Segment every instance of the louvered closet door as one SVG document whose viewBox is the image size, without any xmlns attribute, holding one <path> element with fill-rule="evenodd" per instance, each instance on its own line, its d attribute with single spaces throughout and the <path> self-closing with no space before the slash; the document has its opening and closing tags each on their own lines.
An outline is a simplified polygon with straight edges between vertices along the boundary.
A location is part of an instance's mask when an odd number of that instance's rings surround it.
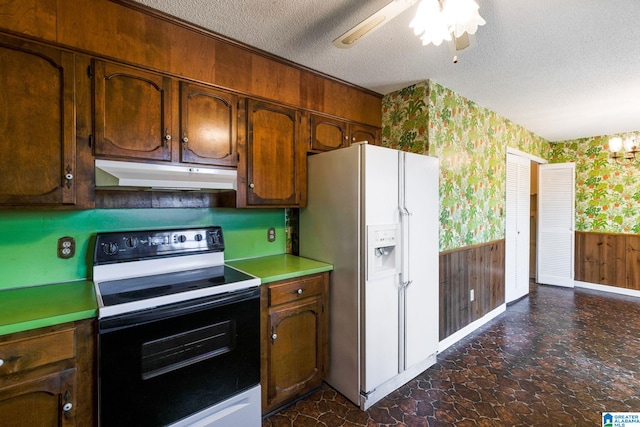
<svg viewBox="0 0 640 427">
<path fill-rule="evenodd" d="M 574 287 L 574 249 L 575 163 L 556 164 L 540 165 L 539 172 L 537 260 L 537 282 L 546 284 L 570 287 Z"/>
<path fill-rule="evenodd" d="M 529 221 L 530 215 L 530 159 L 513 154 L 507 154 L 506 187 L 506 219 L 505 274 L 505 294 L 506 302 L 511 302 L 527 294 L 529 290 L 529 247 L 530 225 Z"/>
</svg>

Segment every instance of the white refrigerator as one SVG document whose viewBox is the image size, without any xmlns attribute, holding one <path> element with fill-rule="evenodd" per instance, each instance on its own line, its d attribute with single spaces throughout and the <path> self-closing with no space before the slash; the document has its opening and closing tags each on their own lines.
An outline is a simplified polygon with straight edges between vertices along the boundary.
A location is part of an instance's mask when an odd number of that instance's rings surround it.
<svg viewBox="0 0 640 427">
<path fill-rule="evenodd" d="M 439 258 L 438 235 L 439 229 L 438 158 L 360 143 L 347 148 L 308 156 L 308 205 L 300 211 L 299 255 L 333 264 L 330 287 L 329 322 L 330 363 L 327 383 L 364 410 L 435 363 L 439 339 Z"/>
</svg>

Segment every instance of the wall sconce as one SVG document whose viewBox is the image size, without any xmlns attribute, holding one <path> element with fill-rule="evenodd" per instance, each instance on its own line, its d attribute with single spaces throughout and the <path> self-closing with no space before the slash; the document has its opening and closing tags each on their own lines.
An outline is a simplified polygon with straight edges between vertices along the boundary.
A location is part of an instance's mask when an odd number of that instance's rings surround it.
<svg viewBox="0 0 640 427">
<path fill-rule="evenodd" d="M 609 139 L 609 143 L 610 157 L 620 164 L 624 164 L 625 161 L 632 162 L 637 159 L 636 153 L 640 152 L 640 148 L 638 146 L 638 134 L 624 138 L 624 140 L 620 137 L 613 137 Z"/>
</svg>

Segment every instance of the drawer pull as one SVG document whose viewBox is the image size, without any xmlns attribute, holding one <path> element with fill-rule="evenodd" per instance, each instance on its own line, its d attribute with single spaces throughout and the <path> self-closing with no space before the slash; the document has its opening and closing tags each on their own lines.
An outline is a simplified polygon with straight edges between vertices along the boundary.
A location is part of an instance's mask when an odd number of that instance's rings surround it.
<svg viewBox="0 0 640 427">
<path fill-rule="evenodd" d="M 292 292 L 290 293 L 295 294 L 301 295 L 303 293 L 303 289 L 301 287 L 300 289 L 292 291 Z"/>
<path fill-rule="evenodd" d="M 18 355 L 12 355 L 8 358 L 3 360 L 4 359 L 0 359 L 0 366 L 2 366 L 5 362 L 9 362 L 9 363 L 18 361 L 22 356 Z"/>
<path fill-rule="evenodd" d="M 0 359 L 0 367 L 4 365 L 6 361 L 7 362 L 14 362 L 20 359 L 23 356 L 17 356 L 13 355 L 8 358 L 9 359 L 3 360 L 5 359 Z"/>
</svg>

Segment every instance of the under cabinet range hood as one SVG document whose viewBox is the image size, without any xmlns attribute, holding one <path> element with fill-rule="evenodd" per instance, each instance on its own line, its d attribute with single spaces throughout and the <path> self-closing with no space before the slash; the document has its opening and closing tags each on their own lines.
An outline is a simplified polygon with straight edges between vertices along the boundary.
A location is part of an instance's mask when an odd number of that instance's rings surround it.
<svg viewBox="0 0 640 427">
<path fill-rule="evenodd" d="M 213 168 L 194 166 L 170 165 L 155 164 L 95 159 L 95 171 L 96 189 L 103 189 L 177 191 L 181 190 L 196 191 L 237 190 L 237 171 L 232 169 Z"/>
</svg>

